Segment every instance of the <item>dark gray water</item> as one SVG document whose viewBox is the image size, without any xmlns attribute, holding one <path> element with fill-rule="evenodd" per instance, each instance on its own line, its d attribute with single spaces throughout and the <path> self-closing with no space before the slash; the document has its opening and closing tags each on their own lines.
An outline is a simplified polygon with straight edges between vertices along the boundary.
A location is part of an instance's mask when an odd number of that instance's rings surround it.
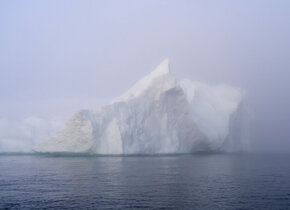
<svg viewBox="0 0 290 210">
<path fill-rule="evenodd" d="M 243 155 L 217 154 L 211 155 L 154 156 L 116 157 L 60 157 L 38 156 L 14 156 L 0 155 L 0 209 L 135 209 L 139 208 L 150 209 L 290 209 L 290 155 L 285 154 L 273 155 L 255 155 L 251 154 Z"/>
</svg>

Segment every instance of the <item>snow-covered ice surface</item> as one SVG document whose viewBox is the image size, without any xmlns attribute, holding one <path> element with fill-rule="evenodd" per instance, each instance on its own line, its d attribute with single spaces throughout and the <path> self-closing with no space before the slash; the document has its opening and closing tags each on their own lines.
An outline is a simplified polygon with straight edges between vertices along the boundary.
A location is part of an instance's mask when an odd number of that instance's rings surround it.
<svg viewBox="0 0 290 210">
<path fill-rule="evenodd" d="M 153 154 L 186 153 L 202 151 L 243 151 L 248 149 L 246 130 L 247 123 L 243 106 L 243 95 L 240 89 L 235 88 L 225 85 L 209 85 L 199 82 L 184 80 L 179 81 L 170 73 L 168 59 L 166 59 L 152 72 L 143 78 L 125 93 L 116 99 L 112 103 L 94 110 L 83 110 L 78 112 L 66 123 L 65 127 L 50 138 L 40 143 L 33 150 L 42 153 L 52 153 L 56 152 L 73 153 L 108 154 Z"/>
</svg>

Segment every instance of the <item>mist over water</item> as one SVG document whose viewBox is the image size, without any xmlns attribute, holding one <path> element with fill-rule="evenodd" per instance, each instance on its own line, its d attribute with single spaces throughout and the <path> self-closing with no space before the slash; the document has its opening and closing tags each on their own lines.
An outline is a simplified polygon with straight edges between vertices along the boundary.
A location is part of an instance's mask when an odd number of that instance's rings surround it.
<svg viewBox="0 0 290 210">
<path fill-rule="evenodd" d="M 63 126 L 63 122 L 55 120 L 51 120 L 34 117 L 30 117 L 22 120 L 11 120 L 3 118 L 0 118 L 0 132 L 1 136 L 0 143 L 0 153 L 19 152 L 27 153 L 31 153 L 35 145 L 49 137 Z"/>
<path fill-rule="evenodd" d="M 201 1 L 128 1 L 119 2 L 115 1 L 25 1 L 1 2 L 0 11 L 0 25 L 1 29 L 0 42 L 1 47 L 0 52 L 0 151 L 11 151 L 13 147 L 18 151 L 27 151 L 34 143 L 46 138 L 57 129 L 63 126 L 65 121 L 78 109 L 92 109 L 118 96 L 134 84 L 139 78 L 148 73 L 164 58 L 170 57 L 172 72 L 179 78 L 188 78 L 210 84 L 222 83 L 241 88 L 245 93 L 245 102 L 251 114 L 251 143 L 253 151 L 290 151 L 289 135 L 290 115 L 290 99 L 288 92 L 289 86 L 290 22 L 290 1 L 256 1 L 252 2 L 234 1 L 205 2 Z M 31 118 L 38 118 L 32 124 L 25 121 Z"/>
</svg>

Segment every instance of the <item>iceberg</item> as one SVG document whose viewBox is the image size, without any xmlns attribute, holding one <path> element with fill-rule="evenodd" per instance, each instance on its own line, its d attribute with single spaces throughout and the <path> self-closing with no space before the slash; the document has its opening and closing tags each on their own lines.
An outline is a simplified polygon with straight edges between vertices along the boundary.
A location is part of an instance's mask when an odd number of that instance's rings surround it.
<svg viewBox="0 0 290 210">
<path fill-rule="evenodd" d="M 65 127 L 46 140 L 35 146 L 34 151 L 41 153 L 80 153 L 117 155 L 122 154 L 167 154 L 221 151 L 240 151 L 247 150 L 247 136 L 243 135 L 246 126 L 243 108 L 243 94 L 240 89 L 224 85 L 210 85 L 195 81 L 176 79 L 170 71 L 168 59 L 165 59 L 155 70 L 140 80 L 129 90 L 109 104 L 93 110 L 80 110 L 66 123 Z"/>
</svg>

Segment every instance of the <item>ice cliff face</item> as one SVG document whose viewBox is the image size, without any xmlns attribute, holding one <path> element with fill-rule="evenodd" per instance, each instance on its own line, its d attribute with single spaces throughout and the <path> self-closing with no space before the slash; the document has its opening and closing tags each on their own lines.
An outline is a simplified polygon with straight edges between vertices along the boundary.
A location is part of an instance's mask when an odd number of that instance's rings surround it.
<svg viewBox="0 0 290 210">
<path fill-rule="evenodd" d="M 37 145 L 34 150 L 37 152 L 59 152 L 105 154 L 153 154 L 176 153 L 189 153 L 199 151 L 237 151 L 246 149 L 245 139 L 240 137 L 243 131 L 242 114 L 242 95 L 240 90 L 235 88 L 223 85 L 207 85 L 202 83 L 185 80 L 179 81 L 170 73 L 168 60 L 165 60 L 152 72 L 138 82 L 124 94 L 113 101 L 113 103 L 95 110 L 84 110 L 77 113 L 68 121 L 64 129 L 60 131 L 50 138 Z"/>
</svg>

